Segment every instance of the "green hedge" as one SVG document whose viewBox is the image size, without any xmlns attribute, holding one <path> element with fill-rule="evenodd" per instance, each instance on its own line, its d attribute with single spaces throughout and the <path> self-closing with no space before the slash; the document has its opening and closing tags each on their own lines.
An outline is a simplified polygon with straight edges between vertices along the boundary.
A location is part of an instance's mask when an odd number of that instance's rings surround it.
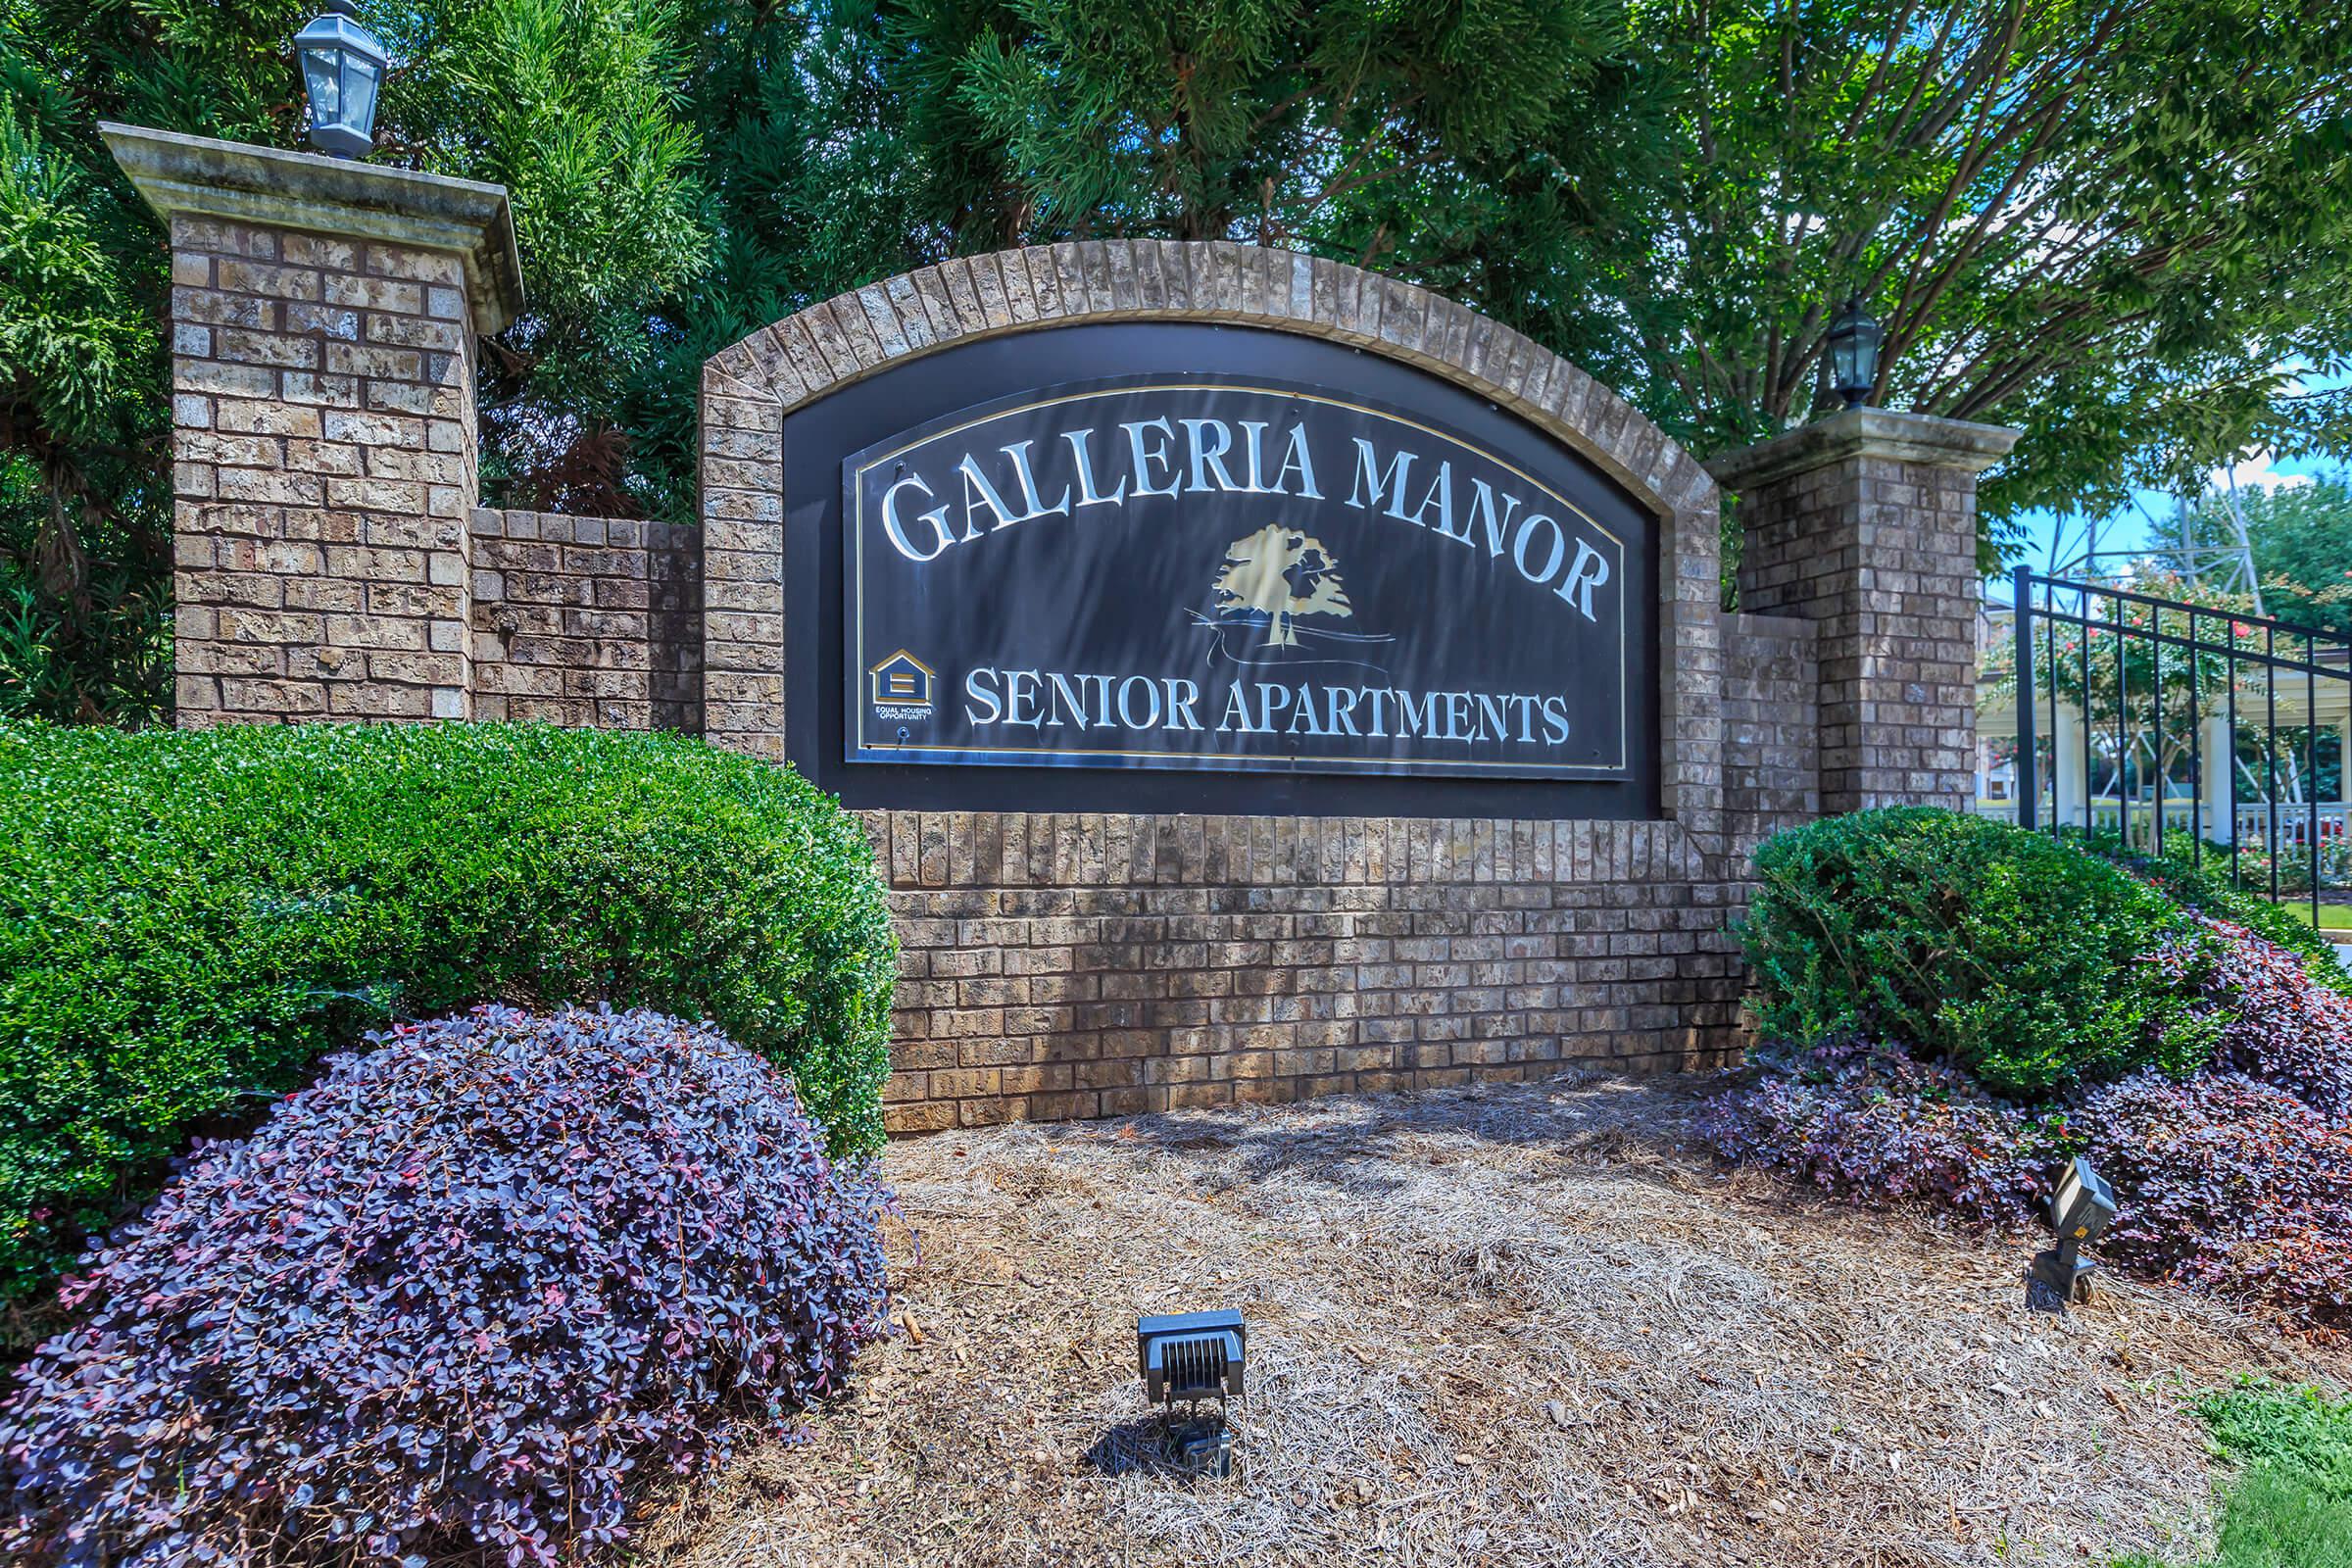
<svg viewBox="0 0 2352 1568">
<path fill-rule="evenodd" d="M 1860 1034 L 1954 1060 L 1997 1092 L 2037 1097 L 2068 1082 L 2111 1077 L 2146 1063 L 2185 1073 L 2211 1057 L 2219 1022 L 2196 1013 L 2180 979 L 2149 958 L 2169 944 L 2193 967 L 2213 940 L 2165 895 L 2102 858 L 2007 824 L 1938 809 L 1898 808 L 1828 819 L 1778 835 L 1754 857 L 1759 883 L 1741 935 L 1759 990 L 1754 1008 L 1765 1036 L 1805 1045 L 1829 1035 Z"/>
<path fill-rule="evenodd" d="M 791 1073 L 837 1153 L 878 1147 L 896 946 L 866 841 L 856 822 L 797 774 L 681 738 L 500 725 L 245 727 L 139 734 L 0 722 L 0 1296 L 23 1297 L 53 1273 L 65 1248 L 149 1192 L 192 1134 L 236 1125 L 368 1027 L 494 999 L 535 1004 L 597 999 L 707 1017 Z"/>
</svg>

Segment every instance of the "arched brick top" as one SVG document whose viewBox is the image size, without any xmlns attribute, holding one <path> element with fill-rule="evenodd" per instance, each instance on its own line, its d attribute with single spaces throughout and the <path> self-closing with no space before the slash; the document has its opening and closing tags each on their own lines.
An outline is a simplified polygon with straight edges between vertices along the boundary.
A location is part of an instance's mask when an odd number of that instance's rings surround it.
<svg viewBox="0 0 2352 1568">
<path fill-rule="evenodd" d="M 705 363 L 702 385 L 702 488 L 706 734 L 719 743 L 774 758 L 784 755 L 783 417 L 788 411 L 901 361 L 966 341 L 1068 322 L 1151 319 L 1231 322 L 1311 335 L 1376 352 L 1423 368 L 1508 409 L 1593 463 L 1659 516 L 1660 779 L 1664 812 L 1694 854 L 1715 855 L 1723 843 L 1723 710 L 1717 486 L 1703 466 L 1619 397 L 1526 336 L 1428 291 L 1370 271 L 1292 253 L 1220 242 L 1102 241 L 1031 248 L 957 259 L 851 291 L 754 333 Z"/>
<path fill-rule="evenodd" d="M 1664 515 L 1713 505 L 1715 483 L 1700 464 L 1639 412 L 1570 364 L 1513 329 L 1413 284 L 1348 266 L 1284 251 L 1221 242 L 1092 241 L 960 258 L 845 293 L 750 335 L 706 362 L 706 394 L 772 397 L 787 411 L 899 361 L 962 342 L 1049 324 L 1145 318 L 1222 321 L 1304 333 L 1367 349 L 1419 367 L 1513 410 L 1590 459 Z"/>
</svg>

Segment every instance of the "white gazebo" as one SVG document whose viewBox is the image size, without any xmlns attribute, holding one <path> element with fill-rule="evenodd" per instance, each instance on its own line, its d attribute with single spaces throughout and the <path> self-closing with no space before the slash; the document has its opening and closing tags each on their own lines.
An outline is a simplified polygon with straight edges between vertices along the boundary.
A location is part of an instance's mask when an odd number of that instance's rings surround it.
<svg viewBox="0 0 2352 1568">
<path fill-rule="evenodd" d="M 2044 689 L 2036 690 L 2033 731 L 2044 744 L 2042 769 L 2025 769 L 2015 756 L 2018 715 L 2014 692 L 1985 693 L 1978 703 L 1978 810 L 1984 815 L 2015 816 L 2023 794 L 2039 789 L 2043 823 L 2116 832 L 2129 812 L 2134 837 L 2144 834 L 2158 808 L 2155 781 L 2144 779 L 2123 794 L 2121 772 L 2111 765 L 2117 748 L 2113 736 L 2086 735 L 2081 709 Z M 2347 827 L 2346 781 L 2352 781 L 2352 681 L 2338 674 L 2313 678 L 2282 670 L 2268 683 L 2258 671 L 2240 671 L 2233 694 L 2239 730 L 2319 728 L 2334 732 L 2343 748 L 2335 799 L 2313 802 L 2299 750 L 2291 767 L 2282 760 L 2276 784 L 2278 844 L 2308 843 L 2316 817 L 2321 842 L 2343 842 Z M 2197 783 L 2177 777 L 2165 780 L 2163 806 L 2167 832 L 2196 827 L 2209 842 L 2270 842 L 2270 784 L 2238 780 L 2234 803 L 2231 796 L 2231 693 L 2225 689 L 2204 694 L 2195 745 Z M 2105 770 L 2105 786 L 2093 792 L 2087 784 Z"/>
</svg>

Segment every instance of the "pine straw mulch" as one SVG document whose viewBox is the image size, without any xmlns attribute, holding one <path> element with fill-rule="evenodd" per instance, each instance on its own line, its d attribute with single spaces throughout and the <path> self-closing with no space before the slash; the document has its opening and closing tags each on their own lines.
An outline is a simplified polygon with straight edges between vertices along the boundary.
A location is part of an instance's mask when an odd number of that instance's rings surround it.
<svg viewBox="0 0 2352 1568">
<path fill-rule="evenodd" d="M 1897 1565 L 2095 1561 L 2132 1549 L 2190 1558 L 2210 1529 L 2211 1483 L 2184 1395 L 2249 1372 L 2344 1382 L 2347 1358 L 2178 1292 L 2116 1281 L 2063 1321 L 2026 1312 L 2020 1271 L 2034 1241 L 1821 1205 L 1754 1174 L 1725 1175 L 1681 1144 L 1689 1086 L 1564 1078 L 1535 1084 L 932 1136 L 892 1146 L 885 1161 L 907 1219 L 890 1241 L 905 1332 L 865 1354 L 856 1395 L 810 1415 L 803 1443 L 762 1445 L 669 1501 L 640 1541 L 650 1562 L 671 1568 L 742 1564 L 909 1565 L 1243 1563 Z M 1238 1475 L 1196 1483 L 1152 1463 L 1132 1343 L 1136 1314 L 1230 1303 L 1248 1310 L 1250 1392 L 1238 1410 Z"/>
</svg>

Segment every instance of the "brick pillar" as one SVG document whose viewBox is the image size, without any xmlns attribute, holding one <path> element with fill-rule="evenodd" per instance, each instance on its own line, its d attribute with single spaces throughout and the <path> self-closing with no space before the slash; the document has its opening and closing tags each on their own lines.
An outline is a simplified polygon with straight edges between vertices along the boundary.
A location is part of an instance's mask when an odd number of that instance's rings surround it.
<svg viewBox="0 0 2352 1568">
<path fill-rule="evenodd" d="M 175 659 L 179 723 L 470 717 L 468 516 L 479 497 L 475 401 L 476 335 L 502 330 L 520 306 L 519 274 L 505 188 L 304 154 L 113 124 L 100 126 L 114 156 L 168 226 L 172 252 L 175 520 Z"/>
<path fill-rule="evenodd" d="M 1738 495 L 1744 537 L 1739 579 L 1742 612 L 1802 617 L 1817 622 L 1821 807 L 1831 814 L 1879 806 L 1925 804 L 1967 809 L 1973 800 L 1978 601 L 1976 475 L 2005 455 L 2019 435 L 2014 430 L 1918 415 L 1858 408 L 1709 463 L 1720 485 Z"/>
</svg>

